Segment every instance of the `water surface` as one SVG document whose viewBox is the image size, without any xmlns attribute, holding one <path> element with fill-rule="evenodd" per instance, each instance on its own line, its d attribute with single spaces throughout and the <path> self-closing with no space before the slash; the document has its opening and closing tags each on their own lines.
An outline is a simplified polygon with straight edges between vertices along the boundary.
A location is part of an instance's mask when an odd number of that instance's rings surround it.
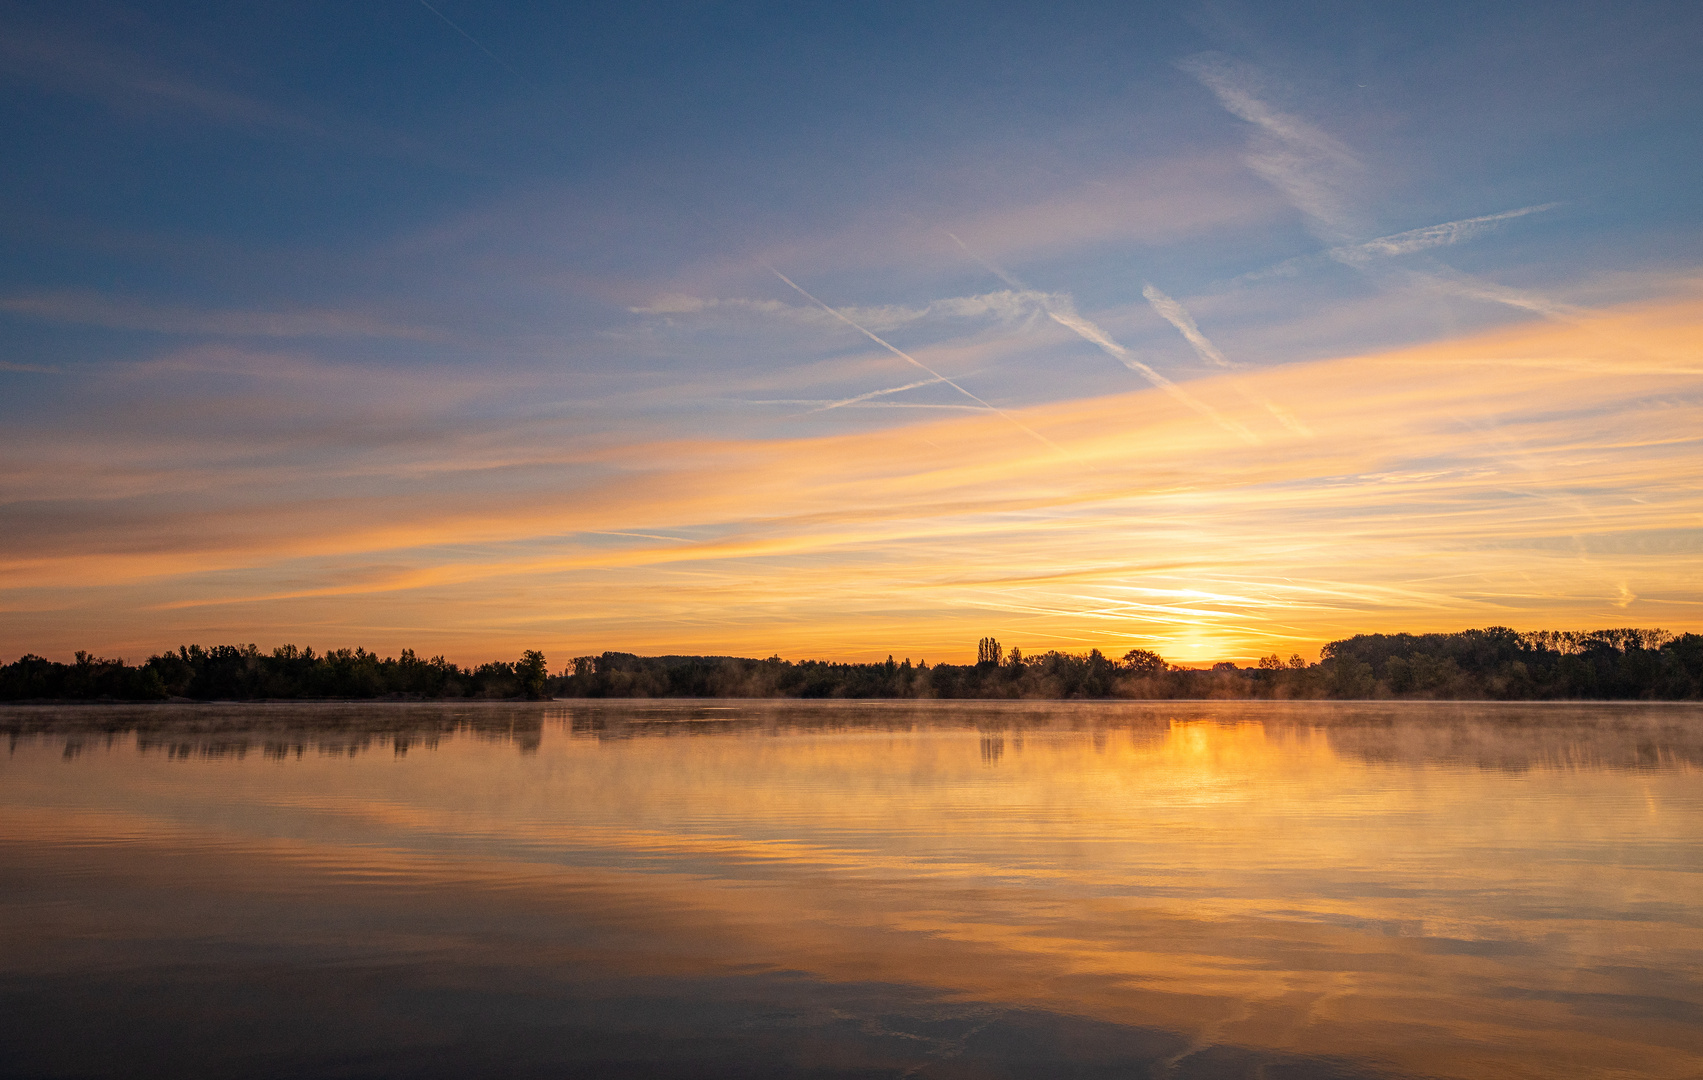
<svg viewBox="0 0 1703 1080">
<path fill-rule="evenodd" d="M 1703 1076 L 1703 711 L 1691 706 L 1226 704 L 755 703 L 719 702 L 457 706 L 375 705 L 16 708 L 0 717 L 0 1031 L 0 1072 L 10 1076 L 181 1076 L 1487 1077 Z"/>
</svg>

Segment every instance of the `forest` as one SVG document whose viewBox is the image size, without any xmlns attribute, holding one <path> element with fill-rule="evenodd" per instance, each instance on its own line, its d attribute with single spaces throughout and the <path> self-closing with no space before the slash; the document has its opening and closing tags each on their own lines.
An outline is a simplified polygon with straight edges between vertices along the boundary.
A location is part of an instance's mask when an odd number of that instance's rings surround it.
<svg viewBox="0 0 1703 1080">
<path fill-rule="evenodd" d="M 1492 627 L 1451 633 L 1358 635 L 1324 645 L 1317 663 L 1271 655 L 1248 667 L 1226 662 L 1203 668 L 1173 665 L 1151 650 L 1132 648 L 1121 657 L 1053 651 L 1028 656 L 989 637 L 978 642 L 978 662 L 964 665 L 901 662 L 851 663 L 709 656 L 640 656 L 619 651 L 576 657 L 552 675 L 542 652 L 528 649 L 518 660 L 465 667 L 405 650 L 399 657 L 383 657 L 360 648 L 322 652 L 286 645 L 267 652 L 251 645 L 181 646 L 133 665 L 80 652 L 69 665 L 30 654 L 0 668 L 0 701 L 402 700 L 713 697 L 776 698 L 1197 699 L 1703 700 L 1703 635 L 1647 629 L 1524 632 Z"/>
</svg>

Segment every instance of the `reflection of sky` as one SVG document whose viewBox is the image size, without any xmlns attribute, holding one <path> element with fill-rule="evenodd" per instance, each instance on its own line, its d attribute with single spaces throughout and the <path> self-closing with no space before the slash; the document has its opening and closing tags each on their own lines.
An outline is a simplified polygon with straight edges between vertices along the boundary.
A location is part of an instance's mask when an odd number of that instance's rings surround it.
<svg viewBox="0 0 1703 1080">
<path fill-rule="evenodd" d="M 985 632 L 1026 650 L 1142 645 L 1188 660 L 1298 651 L 1358 629 L 1698 624 L 1698 487 L 1699 17 L 1686 5 L 1316 7 L 1182 6 L 761 8 L 398 4 L 244 12 L 191 4 L 157 12 L 113 1 L 82 9 L 19 3 L 0 16 L 7 217 L 0 229 L 0 501 L 6 521 L 0 655 L 87 647 L 134 656 L 186 637 L 441 650 L 463 660 L 607 649 L 955 659 Z"/>
<path fill-rule="evenodd" d="M 734 725 L 647 736 L 668 725 L 589 708 L 547 717 L 536 748 L 469 732 L 398 756 L 381 741 L 354 755 L 346 733 L 295 756 L 167 754 L 168 738 L 139 755 L 130 735 L 65 758 L 62 738 L 24 738 L 0 766 L 7 858 L 27 860 L 31 885 L 93 910 L 112 889 L 156 889 L 149 939 L 211 932 L 171 921 L 171 890 L 204 890 L 276 913 L 272 923 L 219 930 L 234 952 L 252 936 L 286 943 L 320 918 L 341 926 L 375 903 L 387 935 L 410 927 L 407 949 L 428 956 L 483 947 L 468 926 L 497 918 L 490 947 L 524 968 L 522 934 L 581 933 L 589 962 L 685 979 L 725 972 L 797 972 L 826 984 L 881 982 L 964 999 L 1180 1032 L 1192 1041 L 1358 1060 L 1425 1075 L 1591 1075 L 1630 1066 L 1641 1075 L 1691 1075 L 1703 1062 L 1696 1018 L 1703 1013 L 1703 923 L 1696 739 L 1678 710 L 1628 708 L 1558 716 L 1520 709 L 1338 710 L 1325 728 L 1295 710 L 1187 706 L 1168 720 L 1161 710 L 988 711 L 923 718 L 901 711 Z"/>
</svg>

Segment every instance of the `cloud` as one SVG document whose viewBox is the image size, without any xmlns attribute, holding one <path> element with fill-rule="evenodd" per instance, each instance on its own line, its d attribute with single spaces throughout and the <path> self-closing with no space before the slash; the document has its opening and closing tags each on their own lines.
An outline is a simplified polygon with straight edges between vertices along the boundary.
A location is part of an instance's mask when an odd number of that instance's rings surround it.
<svg viewBox="0 0 1703 1080">
<path fill-rule="evenodd" d="M 185 111 L 219 124 L 321 134 L 325 131 L 317 122 L 243 94 L 199 83 L 133 54 L 61 35 L 29 30 L 13 25 L 0 34 L 0 69 L 49 84 L 65 91 L 96 100 L 117 111 Z"/>
<path fill-rule="evenodd" d="M 1260 440 L 1246 425 L 1225 416 L 1216 409 L 1183 389 L 1148 365 L 1138 359 L 1126 348 L 1115 341 L 1099 327 L 1077 314 L 1070 308 L 1062 306 L 1048 310 L 1049 317 L 1117 359 L 1129 369 L 1141 375 L 1152 385 L 1173 397 L 1245 443 L 1257 444 Z"/>
<path fill-rule="evenodd" d="M 1047 313 L 1052 320 L 1093 344 L 1145 379 L 1156 388 L 1163 391 L 1246 443 L 1257 444 L 1260 440 L 1251 430 L 1239 422 L 1223 415 L 1219 411 L 1180 387 L 1171 380 L 1137 358 L 1131 351 L 1114 340 L 1101 328 L 1075 312 L 1072 306 L 1066 303 L 1050 307 Z"/>
<path fill-rule="evenodd" d="M 1319 265 L 1327 260 L 1362 269 L 1373 259 L 1396 257 L 1468 241 L 1499 228 L 1505 223 L 1531 214 L 1545 212 L 1564 204 L 1553 202 L 1499 213 L 1441 223 L 1381 237 L 1362 243 L 1340 246 L 1315 254 L 1295 257 L 1268 268 L 1238 276 L 1237 281 L 1254 281 L 1266 278 L 1293 275 L 1306 267 Z"/>
<path fill-rule="evenodd" d="M 1094 345 L 1149 382 L 1245 442 L 1257 443 L 1259 438 L 1244 426 L 1221 415 L 1218 411 L 1184 391 L 1172 381 L 1139 359 L 1128 349 L 1114 340 L 1101 328 L 1076 312 L 1072 299 L 1068 295 L 1035 293 L 1041 299 L 1048 318 Z M 994 263 L 976 254 L 954 233 L 946 231 L 946 235 L 964 252 L 1001 280 L 1018 290 L 1029 292 L 1021 282 Z"/>
<path fill-rule="evenodd" d="M 1201 359 L 1221 369 L 1234 371 L 1238 365 L 1232 364 L 1198 327 L 1192 317 L 1182 305 L 1149 283 L 1143 286 L 1143 296 L 1156 311 L 1179 331 Z M 1286 427 L 1299 434 L 1312 435 L 1311 431 L 1288 410 L 1280 407 L 1248 389 L 1245 384 L 1238 380 L 1234 383 L 1239 393 L 1262 407 Z"/>
<path fill-rule="evenodd" d="M 1430 272 L 1408 271 L 1415 283 L 1437 292 L 1514 308 L 1558 320 L 1574 320 L 1582 315 L 1581 309 L 1552 300 L 1540 294 L 1505 286 L 1479 278 L 1437 263 Z"/>
<path fill-rule="evenodd" d="M 873 391 L 852 397 L 823 404 L 813 411 L 825 411 L 833 409 L 869 403 L 876 398 L 933 385 L 941 385 L 945 380 L 939 376 L 917 381 L 895 387 Z M 879 404 L 892 405 L 900 403 L 879 403 Z"/>
<path fill-rule="evenodd" d="M 1584 314 L 1585 328 L 1534 321 L 1461 340 L 1245 373 L 1250 390 L 1303 415 L 1316 438 L 1274 438 L 1255 448 L 1225 438 L 1180 401 L 1152 390 L 1028 408 L 1012 415 L 1067 451 L 1011 437 L 1008 421 L 981 408 L 892 429 L 783 439 L 583 438 L 572 424 L 499 424 L 448 433 L 435 412 L 415 417 L 421 439 L 403 456 L 347 445 L 338 468 L 248 445 L 195 409 L 161 417 L 128 386 L 85 397 L 86 429 L 7 434 L 6 488 L 30 460 L 49 464 L 57 485 L 8 502 L 2 649 L 107 648 L 103 635 L 192 638 L 240 624 L 274 642 L 312 636 L 396 649 L 420 635 L 473 653 L 521 638 L 558 652 L 627 647 L 656 651 L 787 650 L 788 654 L 966 646 L 995 624 L 1008 644 L 1107 648 L 1136 638 L 1169 655 L 1254 655 L 1363 630 L 1608 624 L 1624 584 L 1642 618 L 1691 626 L 1703 601 L 1703 492 L 1693 483 L 1703 412 L 1695 371 L 1654 367 L 1648 356 L 1694 356 L 1703 303 Z M 1245 425 L 1264 416 L 1221 375 L 1184 388 Z M 326 403 L 290 421 L 313 438 L 362 416 Z M 116 486 L 114 470 L 149 468 L 146 487 Z M 399 393 L 421 380 L 393 375 Z"/>
<path fill-rule="evenodd" d="M 1179 331 L 1202 359 L 1220 368 L 1232 368 L 1231 364 L 1200 330 L 1190 315 L 1181 305 L 1149 283 L 1143 286 L 1143 296 L 1156 311 Z"/>
<path fill-rule="evenodd" d="M 1213 92 L 1225 110 L 1256 127 L 1248 163 L 1307 217 L 1316 235 L 1332 244 L 1326 256 L 1367 273 L 1373 256 L 1396 256 L 1453 244 L 1503 222 L 1560 205 L 1553 203 L 1451 222 L 1369 240 L 1357 239 L 1367 231 L 1361 191 L 1365 170 L 1355 155 L 1343 144 L 1309 122 L 1275 108 L 1262 97 L 1264 79 L 1258 69 L 1220 53 L 1207 52 L 1181 60 L 1178 66 Z M 1554 317 L 1571 317 L 1566 306 L 1535 295 L 1484 281 L 1440 265 L 1432 286 L 1435 290 Z M 1416 279 L 1429 276 L 1410 268 L 1408 275 Z"/>
<path fill-rule="evenodd" d="M 1037 291 L 1012 289 L 977 295 L 941 298 L 922 305 L 845 306 L 837 309 L 861 326 L 884 332 L 928 320 L 971 320 L 990 317 L 1001 322 L 1017 322 L 1041 312 L 1051 297 Z M 838 319 L 836 312 L 817 307 L 789 304 L 773 299 L 708 298 L 672 293 L 659 295 L 647 303 L 627 309 L 633 314 L 671 318 L 701 316 L 746 315 L 818 327 L 834 324 Z"/>
<path fill-rule="evenodd" d="M 1226 110 L 1257 128 L 1247 161 L 1250 167 L 1285 195 L 1291 203 L 1308 217 L 1322 237 L 1343 240 L 1357 232 L 1360 218 L 1354 194 L 1365 173 L 1364 165 L 1344 144 L 1307 121 L 1273 107 L 1260 96 L 1262 79 L 1258 70 L 1221 53 L 1206 52 L 1183 59 L 1178 66 L 1211 90 Z"/>
<path fill-rule="evenodd" d="M 1451 245 L 1471 239 L 1508 221 L 1553 209 L 1563 204 L 1552 202 L 1499 213 L 1447 222 L 1378 238 L 1361 244 L 1330 250 L 1330 256 L 1346 262 L 1369 256 L 1393 257 L 1438 247 Z"/>
<path fill-rule="evenodd" d="M 767 267 L 776 277 L 815 305 L 894 355 L 929 374 L 933 379 L 945 384 L 985 409 L 996 414 L 1026 434 L 1055 450 L 1061 449 L 1045 436 L 1018 420 L 1008 412 L 995 406 L 906 352 L 898 348 L 864 327 L 847 314 L 828 305 L 811 294 L 774 267 Z"/>
<path fill-rule="evenodd" d="M 87 291 L 64 290 L 26 293 L 0 298 L 0 311 L 49 321 L 169 334 L 280 338 L 385 338 L 426 342 L 446 340 L 447 334 L 432 328 L 399 324 L 366 313 L 318 309 L 275 312 L 194 309 L 189 307 L 153 304 L 129 298 L 110 297 Z"/>
</svg>

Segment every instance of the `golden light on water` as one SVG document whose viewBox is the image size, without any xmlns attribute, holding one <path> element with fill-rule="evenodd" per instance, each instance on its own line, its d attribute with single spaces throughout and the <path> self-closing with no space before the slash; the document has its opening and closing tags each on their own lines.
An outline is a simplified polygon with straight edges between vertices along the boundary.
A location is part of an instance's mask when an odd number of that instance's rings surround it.
<svg viewBox="0 0 1703 1080">
<path fill-rule="evenodd" d="M 1694 840 L 1703 830 L 1694 738 L 1639 766 L 1640 746 L 1670 739 L 1662 714 L 1632 716 L 1636 730 L 1598 726 L 1590 714 L 1537 727 L 1517 708 L 1445 707 L 1440 715 L 1349 707 L 1327 728 L 1284 706 L 1122 710 L 962 709 L 933 715 L 895 706 L 842 715 L 830 731 L 805 712 L 757 711 L 758 728 L 723 735 L 729 714 L 584 708 L 549 713 L 531 751 L 462 734 L 398 757 L 381 739 L 353 757 L 342 750 L 172 759 L 164 746 L 139 756 L 129 736 L 62 765 L 58 745 L 22 744 L 6 769 L 5 831 L 11 845 L 100 854 L 89 873 L 125 876 L 217 851 L 218 872 L 198 868 L 191 884 L 245 904 L 276 890 L 378 889 L 387 918 L 408 922 L 409 905 L 495 904 L 484 918 L 549 921 L 627 942 L 621 963 L 674 978 L 734 971 L 802 972 L 829 985 L 876 981 L 947 996 L 1185 1033 L 1194 1041 L 1359 1061 L 1431 1076 L 1597 1076 L 1636 1061 L 1639 1076 L 1691 1076 L 1703 1063 L 1703 1044 L 1682 1012 L 1701 1007 L 1703 928 L 1682 914 L 1695 898 Z M 614 962 L 564 945 L 515 964 Z M 618 725 L 637 721 L 651 736 L 624 738 Z"/>
</svg>

